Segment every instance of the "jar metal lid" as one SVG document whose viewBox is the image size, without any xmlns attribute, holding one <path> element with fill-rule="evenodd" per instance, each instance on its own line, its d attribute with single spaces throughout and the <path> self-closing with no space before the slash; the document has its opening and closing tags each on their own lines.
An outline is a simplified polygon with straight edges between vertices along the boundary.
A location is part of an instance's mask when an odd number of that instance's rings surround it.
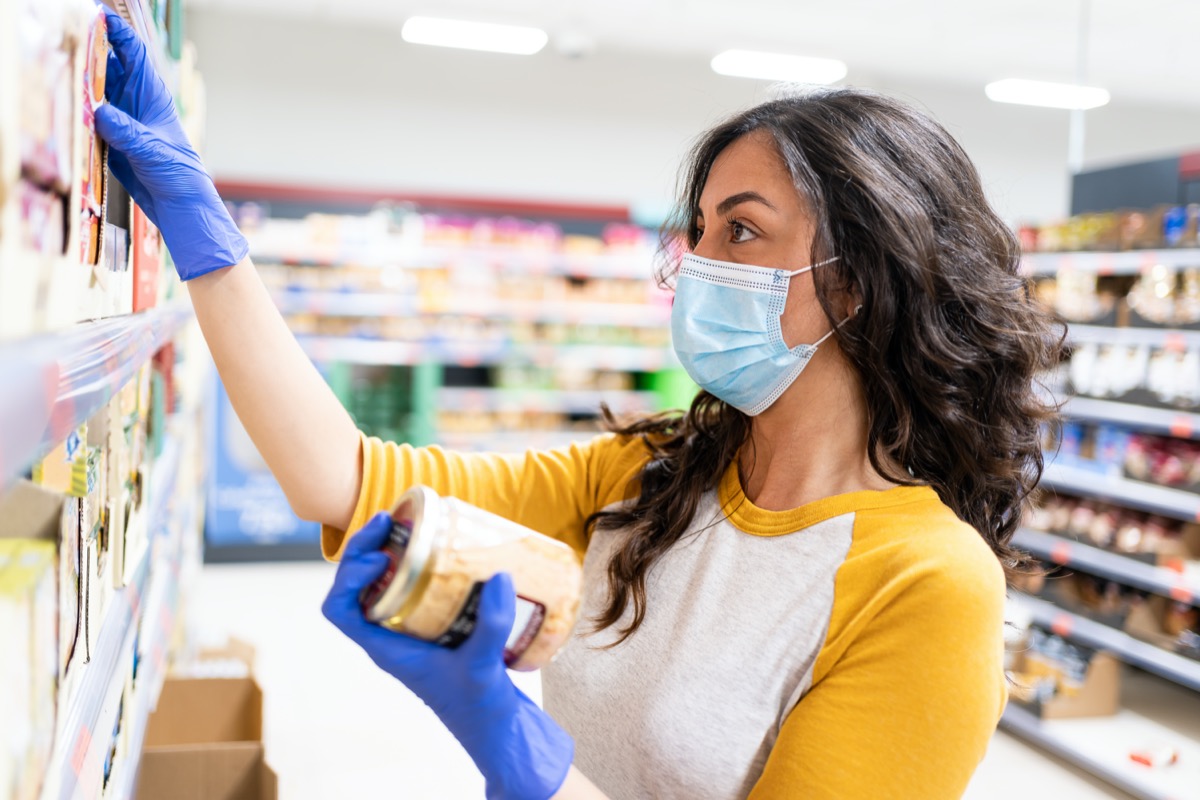
<svg viewBox="0 0 1200 800">
<path fill-rule="evenodd" d="M 391 578 L 372 602 L 364 608 L 367 619 L 376 622 L 400 623 L 417 605 L 431 575 L 427 568 L 433 548 L 439 519 L 444 512 L 442 498 L 427 486 L 414 486 L 401 497 L 391 513 L 394 526 L 401 525 L 408 529 L 407 542 L 399 553 L 395 533 L 384 548 L 385 552 L 390 550 L 398 561 L 390 568 Z"/>
</svg>

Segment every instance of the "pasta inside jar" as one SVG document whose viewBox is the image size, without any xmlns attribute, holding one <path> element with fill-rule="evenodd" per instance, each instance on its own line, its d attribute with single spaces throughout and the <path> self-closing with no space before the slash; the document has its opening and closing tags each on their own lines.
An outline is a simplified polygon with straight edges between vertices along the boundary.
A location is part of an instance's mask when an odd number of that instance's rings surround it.
<svg viewBox="0 0 1200 800">
<path fill-rule="evenodd" d="M 582 571 L 574 552 L 567 545 L 457 499 L 440 496 L 427 487 L 417 486 L 405 493 L 392 511 L 393 533 L 384 548 L 392 562 L 382 576 L 364 592 L 361 599 L 367 618 L 388 628 L 451 648 L 459 646 L 474 629 L 482 585 L 498 572 L 509 572 L 517 594 L 515 621 L 504 651 L 505 664 L 516 670 L 532 671 L 550 662 L 572 634 L 580 603 Z"/>
</svg>

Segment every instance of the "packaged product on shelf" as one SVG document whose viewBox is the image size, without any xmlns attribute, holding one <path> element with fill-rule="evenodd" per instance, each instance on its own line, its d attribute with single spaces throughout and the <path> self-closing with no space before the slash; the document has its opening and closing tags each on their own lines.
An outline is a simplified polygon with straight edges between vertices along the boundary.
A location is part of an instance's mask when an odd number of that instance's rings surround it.
<svg viewBox="0 0 1200 800">
<path fill-rule="evenodd" d="M 1093 272 L 1061 270 L 1057 279 L 1057 288 L 1054 296 L 1055 310 L 1062 318 L 1068 321 L 1102 325 L 1113 325 L 1116 321 L 1116 298 L 1112 295 L 1099 293 L 1097 283 L 1097 275 Z"/>
<path fill-rule="evenodd" d="M 1182 284 L 1177 294 L 1174 312 L 1174 321 L 1177 326 L 1187 329 L 1195 329 L 1200 326 L 1200 269 L 1193 267 L 1182 270 Z"/>
<path fill-rule="evenodd" d="M 1193 204 L 1186 206 L 1172 206 L 1165 210 L 1163 218 L 1163 236 L 1164 244 L 1168 247 L 1195 247 L 1197 243 L 1197 216 L 1200 211 L 1200 205 Z"/>
<path fill-rule="evenodd" d="M 1145 434 L 1135 434 L 1130 437 L 1124 464 L 1125 475 L 1134 479 L 1193 492 L 1200 493 L 1200 442 L 1162 437 Z"/>
<path fill-rule="evenodd" d="M 0 665 L 0 705 L 5 709 L 4 725 L 0 727 L 0 795 L 6 798 L 37 798 L 52 746 L 56 722 L 60 668 L 60 643 L 56 546 L 62 497 L 21 480 L 0 497 L 0 633 L 6 646 Z"/>
<path fill-rule="evenodd" d="M 1034 627 L 1029 630 L 1026 642 L 1020 643 L 1013 653 L 1009 672 L 1012 682 L 1010 689 L 1013 701 L 1024 704 L 1044 719 L 1062 719 L 1113 715 L 1119 710 L 1120 663 L 1109 654 L 1081 646 Z"/>
<path fill-rule="evenodd" d="M 100 263 L 104 240 L 105 175 L 107 171 L 105 145 L 95 131 L 95 110 L 104 100 L 108 50 L 107 28 L 103 7 L 97 5 L 87 25 L 85 41 L 80 56 L 83 61 L 82 130 L 84 141 L 81 175 L 83 180 L 80 226 L 81 258 L 84 264 L 96 265 Z"/>
<path fill-rule="evenodd" d="M 1170 206 L 1159 206 L 1152 209 L 1127 211 L 1119 213 L 1120 227 L 1120 248 L 1125 250 L 1154 249 L 1164 244 L 1164 218 Z"/>
<path fill-rule="evenodd" d="M 1139 599 L 1131 608 L 1124 624 L 1124 631 L 1132 636 L 1168 650 L 1177 652 L 1188 657 L 1200 659 L 1200 653 L 1188 646 L 1200 633 L 1200 613 L 1195 606 L 1157 595 L 1150 595 Z"/>
<path fill-rule="evenodd" d="M 1175 323 L 1175 294 L 1178 277 L 1174 269 L 1162 264 L 1155 264 L 1149 269 L 1142 272 L 1134 286 L 1127 295 L 1127 300 L 1130 310 L 1130 325 L 1142 327 L 1161 327 L 1170 326 Z"/>
<path fill-rule="evenodd" d="M 20 107 L 18 137 L 22 172 L 36 183 L 64 194 L 70 192 L 74 100 L 72 67 L 63 6 L 38 0 L 21 0 L 20 23 L 17 27 L 19 60 L 17 93 Z"/>
<path fill-rule="evenodd" d="M 64 213 L 64 201 L 61 195 L 45 190 L 22 178 L 17 184 L 16 199 L 20 206 L 20 223 L 18 231 L 19 242 L 24 248 L 49 257 L 62 255 L 66 245 L 66 233 Z"/>
</svg>

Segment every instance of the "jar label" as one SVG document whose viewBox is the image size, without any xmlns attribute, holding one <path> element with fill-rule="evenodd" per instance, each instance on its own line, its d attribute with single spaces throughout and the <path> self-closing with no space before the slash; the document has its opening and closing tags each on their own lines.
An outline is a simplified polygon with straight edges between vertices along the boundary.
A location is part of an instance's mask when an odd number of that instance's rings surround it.
<svg viewBox="0 0 1200 800">
<path fill-rule="evenodd" d="M 392 531 L 389 539 L 381 550 L 389 556 L 389 564 L 381 575 L 369 586 L 364 589 L 360 596 L 360 605 L 367 609 L 374 606 L 381 598 L 395 577 L 411 538 L 412 528 L 411 520 L 393 520 Z"/>
<path fill-rule="evenodd" d="M 520 658 L 539 632 L 545 619 L 545 607 L 541 603 L 518 595 L 516 599 L 516 604 L 514 624 L 505 645 L 504 658 L 506 664 L 511 664 Z M 475 582 L 472 587 L 458 615 L 443 634 L 434 641 L 435 644 L 453 649 L 459 647 L 475 629 L 483 582 Z"/>
</svg>

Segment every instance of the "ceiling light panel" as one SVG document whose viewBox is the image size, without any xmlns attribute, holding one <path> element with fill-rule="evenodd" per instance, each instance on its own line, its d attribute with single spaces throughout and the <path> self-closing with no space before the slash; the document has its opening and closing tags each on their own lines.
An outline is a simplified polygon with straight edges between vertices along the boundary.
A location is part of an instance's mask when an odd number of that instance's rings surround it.
<svg viewBox="0 0 1200 800">
<path fill-rule="evenodd" d="M 830 84 L 842 79 L 847 75 L 847 64 L 836 60 L 766 52 L 734 49 L 725 51 L 712 58 L 711 67 L 715 72 L 724 75 L 771 81 L 817 84 Z"/>
<path fill-rule="evenodd" d="M 1076 110 L 1086 110 L 1106 105 L 1110 100 L 1109 92 L 1103 88 L 1020 79 L 1005 79 L 988 84 L 984 90 L 990 99 L 996 102 Z"/>
<path fill-rule="evenodd" d="M 418 16 L 409 18 L 404 24 L 401 33 L 403 40 L 410 43 L 492 52 L 523 55 L 531 55 L 541 50 L 547 43 L 549 36 L 539 28 Z"/>
</svg>

